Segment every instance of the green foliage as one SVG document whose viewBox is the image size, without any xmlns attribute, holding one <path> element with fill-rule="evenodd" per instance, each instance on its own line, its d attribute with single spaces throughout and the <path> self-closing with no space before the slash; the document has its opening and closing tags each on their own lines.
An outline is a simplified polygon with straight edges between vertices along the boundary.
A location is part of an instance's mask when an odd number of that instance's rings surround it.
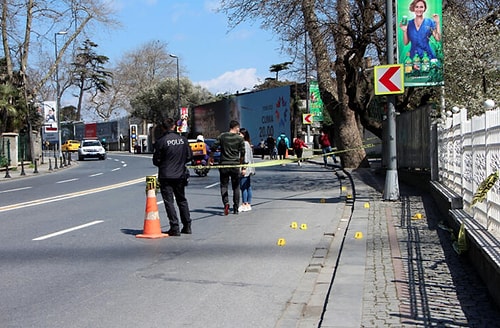
<svg viewBox="0 0 500 328">
<path fill-rule="evenodd" d="M 109 58 L 105 56 L 97 54 L 94 48 L 98 47 L 98 45 L 90 40 L 88 39 L 83 42 L 83 47 L 79 48 L 79 52 L 76 56 L 75 61 L 72 65 L 74 69 L 73 74 L 73 79 L 72 84 L 78 88 L 79 92 L 78 96 L 77 115 L 77 120 L 81 119 L 81 111 L 84 92 L 90 92 L 94 94 L 99 93 L 103 93 L 109 90 L 110 86 L 110 82 L 109 81 L 112 76 L 111 72 L 105 69 L 104 65 L 109 61 Z"/>
<path fill-rule="evenodd" d="M 179 113 L 177 106 L 177 97 L 178 87 L 176 78 L 169 78 L 159 83 L 154 87 L 143 91 L 131 100 L 132 111 L 130 115 L 150 122 L 158 122 L 167 117 L 179 118 Z M 195 106 L 213 101 L 215 101 L 215 97 L 209 92 L 199 86 L 195 86 L 187 79 L 180 79 L 180 92 L 181 107 L 187 107 L 191 108 Z"/>
<path fill-rule="evenodd" d="M 469 115 L 476 115 L 484 112 L 483 101 L 489 98 L 499 101 L 498 96 L 500 92 L 500 52 L 500 32 L 498 22 L 498 10 L 497 8 L 496 20 L 491 18 L 494 12 L 484 15 L 478 19 L 467 21 L 453 11 L 447 11 L 444 15 L 445 36 L 444 40 L 445 56 L 445 85 L 446 109 L 450 109 L 454 106 L 462 106 L 468 109 Z"/>
</svg>

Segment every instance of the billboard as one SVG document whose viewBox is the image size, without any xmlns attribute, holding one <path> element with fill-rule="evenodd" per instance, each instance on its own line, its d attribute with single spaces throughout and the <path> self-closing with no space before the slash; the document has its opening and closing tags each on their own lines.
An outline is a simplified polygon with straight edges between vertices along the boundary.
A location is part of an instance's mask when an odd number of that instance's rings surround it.
<svg viewBox="0 0 500 328">
<path fill-rule="evenodd" d="M 311 81 L 309 85 L 309 113 L 313 114 L 314 116 L 313 118 L 314 122 L 320 122 L 324 121 L 323 112 L 323 102 L 320 96 L 319 86 L 317 81 Z"/>
<path fill-rule="evenodd" d="M 55 101 L 45 101 L 41 104 L 43 105 L 44 123 L 57 123 L 57 116 L 56 109 L 57 111 L 57 106 Z M 57 131 L 58 130 L 54 131 L 57 132 Z"/>
<path fill-rule="evenodd" d="M 410 87 L 414 86 L 418 87 L 443 85 L 444 81 L 443 76 L 444 57 L 442 43 L 442 0 L 397 0 L 397 54 L 398 64 L 404 65 L 404 87 Z"/>
<path fill-rule="evenodd" d="M 194 132 L 203 134 L 207 138 L 215 138 L 221 133 L 229 130 L 229 122 L 234 119 L 240 122 L 240 126 L 245 128 L 249 131 L 251 138 L 251 142 L 255 145 L 259 144 L 260 140 L 265 140 L 270 134 L 275 138 L 283 131 L 289 138 L 291 130 L 290 127 L 291 116 L 290 105 L 290 86 L 275 88 L 249 93 L 239 95 L 213 103 L 195 107 L 193 110 L 194 120 Z"/>
</svg>

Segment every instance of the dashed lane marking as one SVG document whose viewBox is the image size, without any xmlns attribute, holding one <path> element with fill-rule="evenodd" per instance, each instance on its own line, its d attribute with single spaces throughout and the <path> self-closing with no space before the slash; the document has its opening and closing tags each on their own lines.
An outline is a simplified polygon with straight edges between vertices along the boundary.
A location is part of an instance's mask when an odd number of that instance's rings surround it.
<svg viewBox="0 0 500 328">
<path fill-rule="evenodd" d="M 77 230 L 85 228 L 94 225 L 104 222 L 103 220 L 97 220 L 85 224 L 66 229 L 39 237 L 32 239 L 34 241 L 39 241 L 47 239 L 54 237 L 71 232 Z"/>
</svg>

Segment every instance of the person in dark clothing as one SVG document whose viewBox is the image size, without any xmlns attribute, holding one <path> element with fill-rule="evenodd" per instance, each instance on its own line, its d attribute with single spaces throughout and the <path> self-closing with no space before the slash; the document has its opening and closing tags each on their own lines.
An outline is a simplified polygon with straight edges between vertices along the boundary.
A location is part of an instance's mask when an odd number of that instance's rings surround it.
<svg viewBox="0 0 500 328">
<path fill-rule="evenodd" d="M 270 159 L 276 159 L 275 157 L 274 150 L 276 145 L 275 144 L 275 140 L 273 136 L 271 135 L 269 135 L 265 142 L 267 150 L 268 150 Z M 262 159 L 264 159 L 264 155 L 263 154 Z"/>
<path fill-rule="evenodd" d="M 176 124 L 173 119 L 167 117 L 161 126 L 164 133 L 162 137 L 157 140 L 154 147 L 153 160 L 153 164 L 158 167 L 158 173 L 160 189 L 171 228 L 166 232 L 171 236 L 180 236 L 180 233 L 191 234 L 191 220 L 188 202 L 185 196 L 185 189 L 188 179 L 186 164 L 192 161 L 192 152 L 187 139 L 175 132 Z M 179 230 L 179 222 L 174 203 L 174 196 L 178 207 L 181 221 L 183 225 L 182 230 Z"/>
<path fill-rule="evenodd" d="M 287 148 L 288 149 L 291 147 L 290 142 L 288 138 L 283 131 L 278 137 L 276 140 L 276 142 L 278 150 L 278 155 L 280 160 L 286 159 Z"/>
<path fill-rule="evenodd" d="M 232 120 L 229 127 L 229 132 L 225 132 L 219 135 L 214 143 L 212 144 L 211 151 L 210 163 L 213 164 L 213 155 L 216 149 L 220 147 L 221 156 L 220 165 L 238 165 L 243 164 L 245 156 L 245 146 L 243 137 L 240 136 L 239 132 L 240 126 L 239 122 Z M 239 167 L 229 167 L 227 168 L 219 168 L 220 180 L 220 187 L 223 205 L 224 205 L 224 215 L 228 215 L 229 211 L 229 198 L 228 189 L 229 179 L 231 179 L 231 184 L 233 192 L 233 213 L 237 215 L 240 201 L 240 177 L 241 173 Z"/>
</svg>

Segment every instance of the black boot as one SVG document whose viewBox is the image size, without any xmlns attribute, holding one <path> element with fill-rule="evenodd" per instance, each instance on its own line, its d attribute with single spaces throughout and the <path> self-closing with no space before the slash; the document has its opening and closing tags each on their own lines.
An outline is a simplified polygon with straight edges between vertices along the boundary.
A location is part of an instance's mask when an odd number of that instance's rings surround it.
<svg viewBox="0 0 500 328">
<path fill-rule="evenodd" d="M 186 234 L 192 234 L 192 232 L 190 224 L 185 224 L 187 225 L 183 225 L 183 227 L 181 231 L 181 233 Z"/>
</svg>

